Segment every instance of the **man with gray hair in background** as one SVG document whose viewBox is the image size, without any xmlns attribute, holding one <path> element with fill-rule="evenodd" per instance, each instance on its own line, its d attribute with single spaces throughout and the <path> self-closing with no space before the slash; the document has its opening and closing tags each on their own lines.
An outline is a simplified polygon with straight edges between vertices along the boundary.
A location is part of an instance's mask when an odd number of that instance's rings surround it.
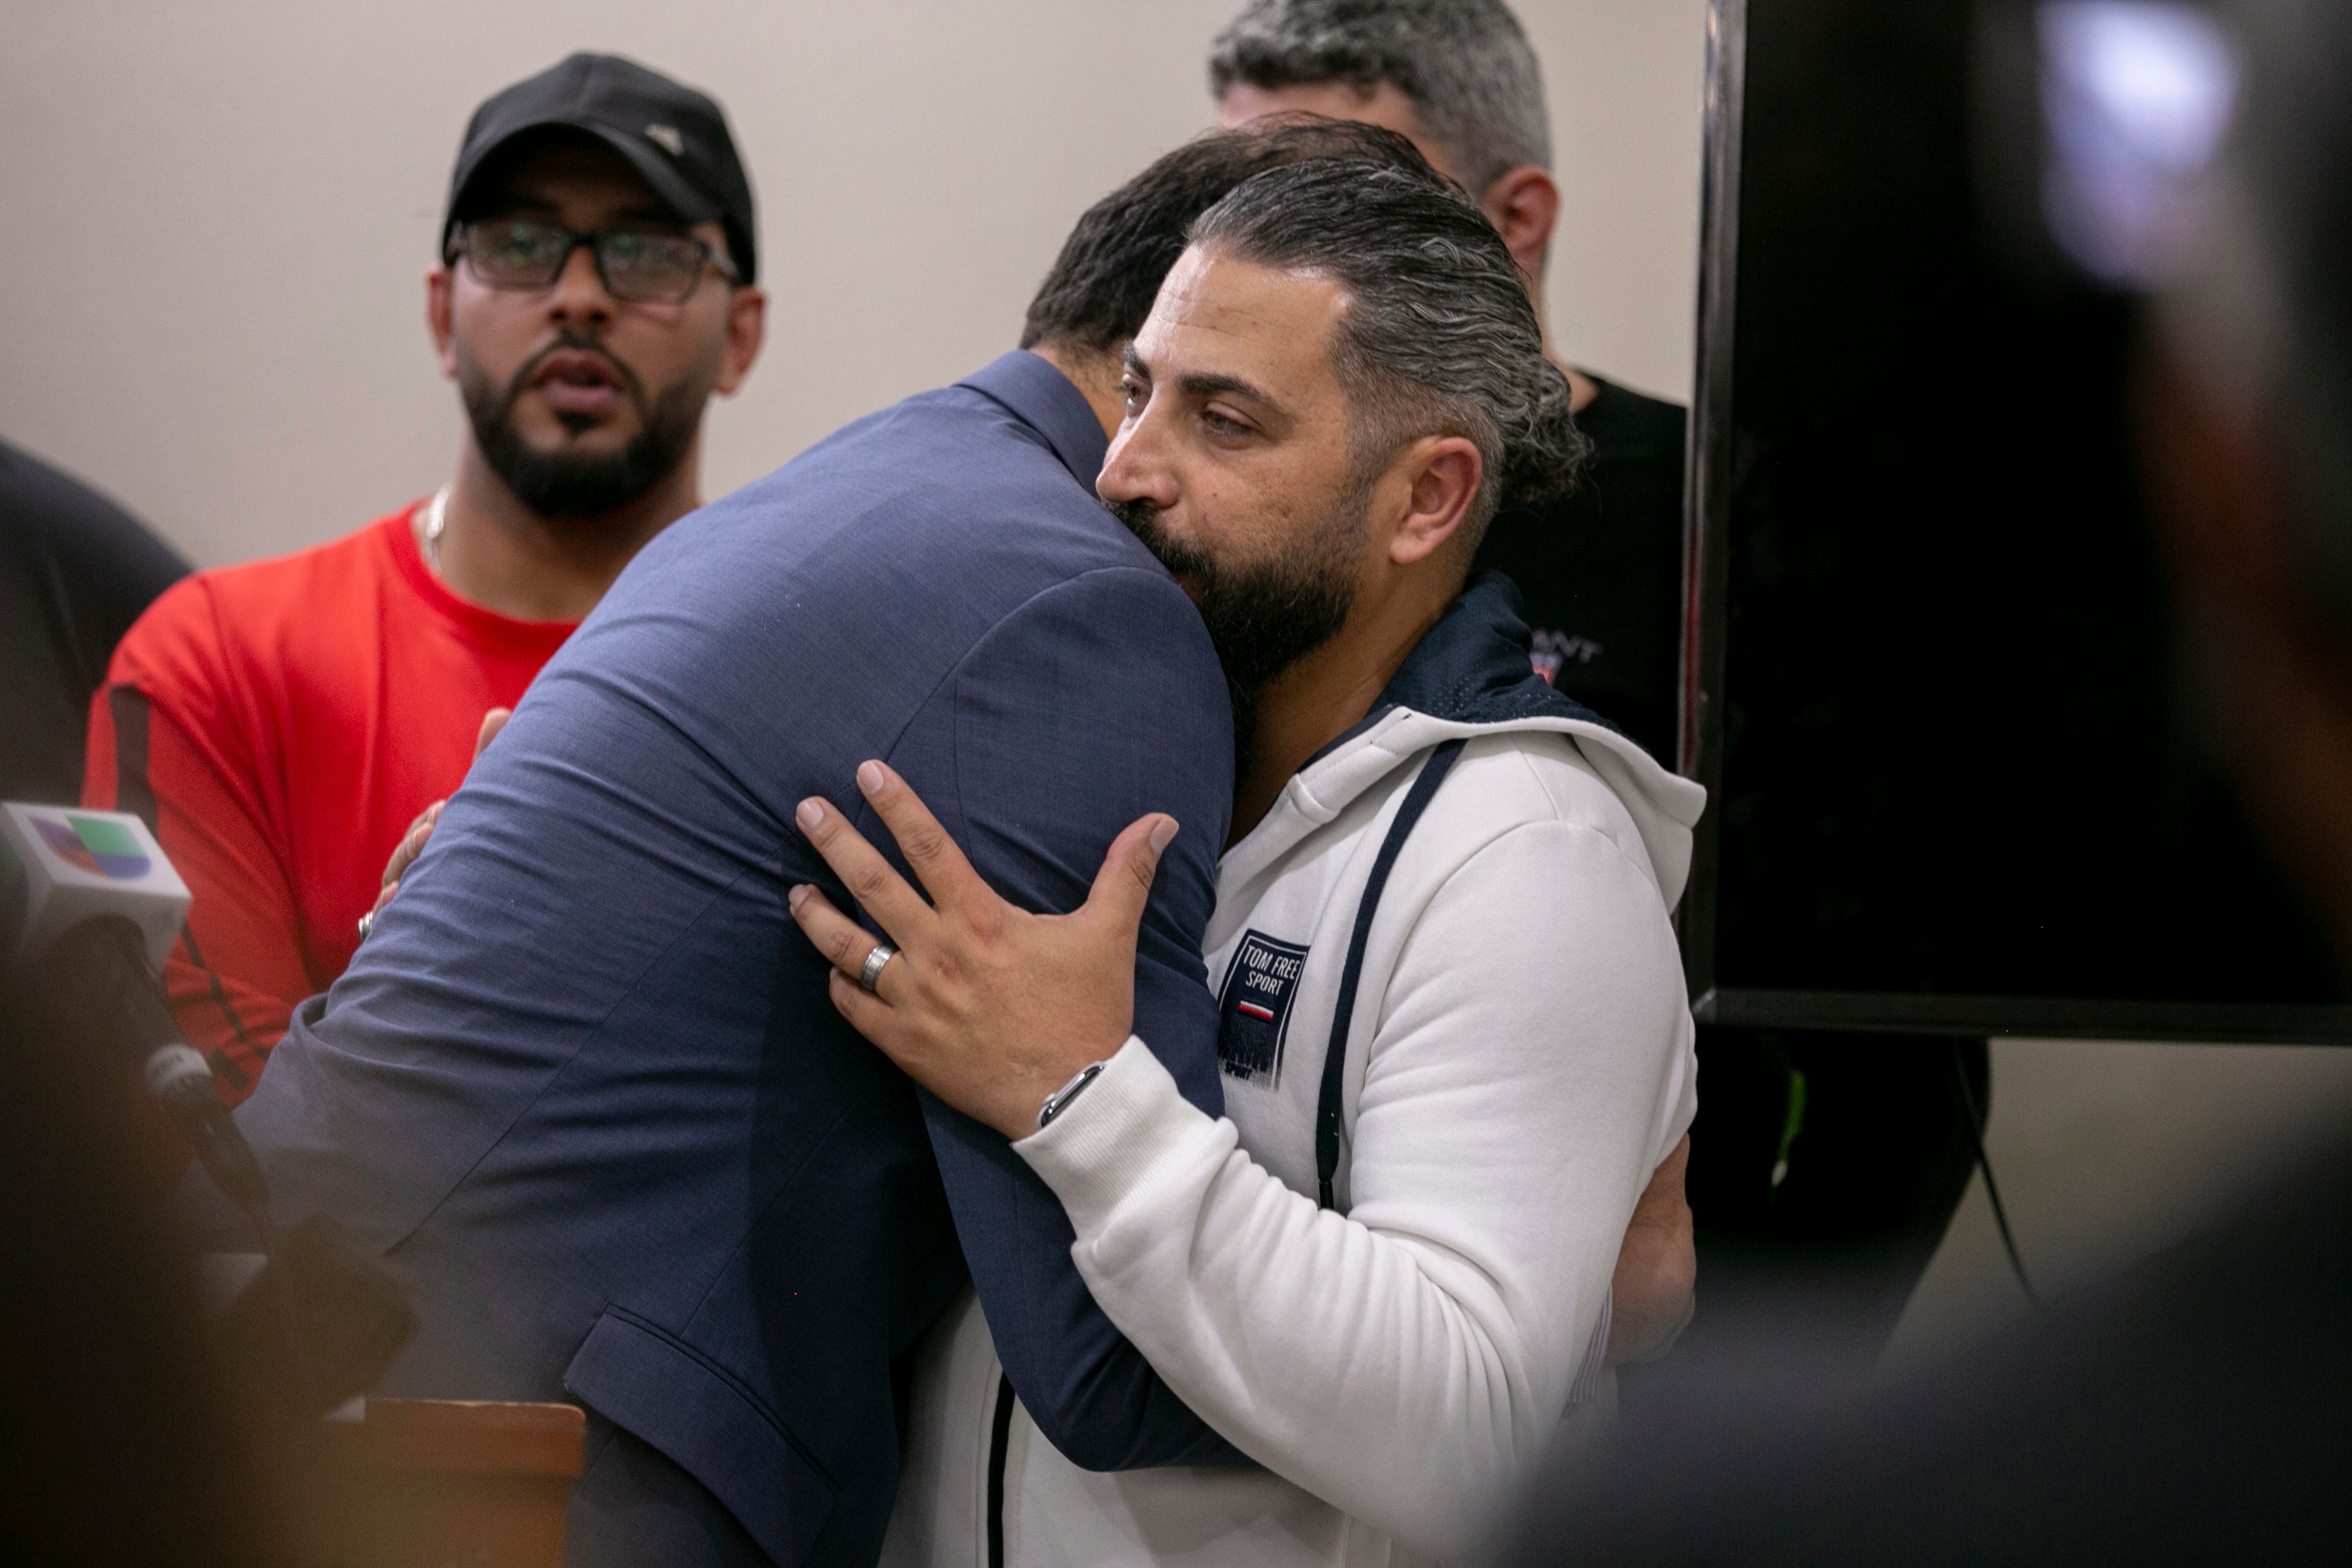
<svg viewBox="0 0 2352 1568">
<path fill-rule="evenodd" d="M 1969 1081 L 1965 1089 L 1947 1052 L 1916 1037 L 1705 1026 L 1699 1037 L 1708 1091 L 1688 1152 L 1688 1208 L 1645 1204 L 1645 1220 L 1693 1225 L 1709 1307 L 1682 1344 L 1696 1371 L 1721 1335 L 1761 1321 L 1804 1322 L 1830 1375 L 1863 1375 L 1874 1364 L 1968 1186 L 1990 1084 L 1985 1041 L 1955 1041 Z M 1517 259 L 1541 311 L 1543 270 L 1560 205 L 1539 63 L 1524 32 L 1503 0 L 1248 0 L 1213 43 L 1208 70 L 1220 125 L 1233 127 L 1270 112 L 1306 110 L 1380 124 L 1408 136 L 1436 167 L 1474 193 Z M 1575 492 L 1537 505 L 1506 506 L 1488 529 L 1475 564 L 1507 574 L 1523 593 L 1536 669 L 1672 766 L 1679 721 L 1685 411 L 1561 363 L 1573 391 L 1572 411 L 1592 450 L 1585 481 Z M 1640 1334 L 1663 1353 L 1672 1325 Z"/>
<path fill-rule="evenodd" d="M 1500 0 L 1250 0 L 1214 41 L 1208 68 L 1219 125 L 1230 128 L 1274 112 L 1308 111 L 1381 125 L 1411 139 L 1433 165 L 1475 195 L 1525 276 L 1540 321 L 1546 312 L 1542 285 L 1561 199 L 1551 172 L 1551 132 L 1538 61 L 1517 21 Z M 1594 449 L 1583 485 L 1546 505 L 1510 508 L 1489 527 L 1478 564 L 1510 574 L 1525 596 L 1537 669 L 1560 689 L 1597 709 L 1670 767 L 1675 758 L 1685 412 L 1570 365 L 1547 343 L 1571 386 L 1571 412 Z"/>
</svg>

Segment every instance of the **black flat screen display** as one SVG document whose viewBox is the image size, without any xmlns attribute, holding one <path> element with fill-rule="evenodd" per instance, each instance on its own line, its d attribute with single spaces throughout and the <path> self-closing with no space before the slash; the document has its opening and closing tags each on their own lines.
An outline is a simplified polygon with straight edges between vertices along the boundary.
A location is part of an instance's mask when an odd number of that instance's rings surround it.
<svg viewBox="0 0 2352 1568">
<path fill-rule="evenodd" d="M 1978 15 L 1966 0 L 1747 0 L 1738 128 L 1735 262 L 1706 281 L 1731 302 L 1729 339 L 1703 354 L 1698 405 L 1723 454 L 1706 547 L 1723 552 L 1700 606 L 1700 636 L 1721 651 L 1700 771 L 1712 785 L 1715 842 L 1693 975 L 1726 1005 L 1717 1017 L 1800 1022 L 1786 998 L 1830 994 L 1828 1023 L 1939 1022 L 1948 1026 L 2102 1032 L 2108 1002 L 2116 1033 L 2146 1028 L 2148 1004 L 2183 1004 L 2184 1033 L 2261 1035 L 2262 1010 L 2340 1004 L 2343 988 L 2310 913 L 2259 847 L 2219 766 L 2198 653 L 2176 624 L 2135 469 L 2135 307 L 2125 296 L 2019 262 L 1989 214 Z M 1711 398 L 1706 378 L 1729 374 L 1729 396 Z M 2307 1013 L 2275 1032 L 2314 1034 Z"/>
</svg>

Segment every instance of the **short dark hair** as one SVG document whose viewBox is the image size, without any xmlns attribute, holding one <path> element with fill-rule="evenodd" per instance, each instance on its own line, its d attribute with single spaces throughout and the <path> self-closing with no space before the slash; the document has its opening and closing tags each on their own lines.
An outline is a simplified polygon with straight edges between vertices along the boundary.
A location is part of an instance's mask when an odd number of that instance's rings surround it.
<svg viewBox="0 0 2352 1568">
<path fill-rule="evenodd" d="M 1312 158 L 1343 157 L 1400 172 L 1433 187 L 1444 183 L 1406 138 L 1376 127 L 1302 114 L 1269 117 L 1237 130 L 1208 132 L 1160 157 L 1139 175 L 1093 205 L 1080 217 L 1029 307 L 1019 347 L 1062 343 L 1089 353 L 1112 354 L 1141 328 L 1165 276 L 1184 250 L 1192 222 L 1243 182 L 1266 170 Z"/>
<path fill-rule="evenodd" d="M 1219 100 L 1238 81 L 1265 89 L 1337 82 L 1365 92 L 1384 82 L 1404 94 L 1474 191 L 1481 192 L 1510 168 L 1550 163 L 1549 130 L 1539 66 L 1525 34 L 1503 0 L 1249 0 L 1213 42 L 1209 65 L 1211 90 Z"/>
<path fill-rule="evenodd" d="M 1333 365 L 1351 400 L 1351 437 L 1360 461 L 1383 458 L 1404 441 L 1433 434 L 1462 436 L 1478 446 L 1486 472 L 1464 532 L 1472 548 L 1498 505 L 1538 505 L 1574 484 L 1589 446 L 1570 417 L 1569 383 L 1545 355 L 1541 329 L 1514 258 L 1477 204 L 1460 189 L 1357 161 L 1322 158 L 1271 169 L 1239 184 L 1193 224 L 1192 244 L 1246 263 L 1320 273 L 1341 285 L 1349 298 L 1330 346 Z"/>
</svg>

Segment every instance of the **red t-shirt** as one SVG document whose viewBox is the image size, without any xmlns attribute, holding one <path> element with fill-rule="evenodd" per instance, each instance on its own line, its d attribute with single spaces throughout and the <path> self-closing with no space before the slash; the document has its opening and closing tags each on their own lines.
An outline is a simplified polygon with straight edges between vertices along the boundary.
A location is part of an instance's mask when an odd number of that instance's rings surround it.
<svg viewBox="0 0 2352 1568">
<path fill-rule="evenodd" d="M 83 804 L 146 814 L 194 900 L 165 976 L 176 1016 L 190 1041 L 209 1058 L 230 1104 L 248 1095 L 299 1001 L 331 985 L 357 948 L 356 921 L 374 904 L 385 863 L 416 815 L 463 781 L 485 710 L 513 704 L 573 626 L 514 620 L 458 599 L 425 566 L 412 535 L 412 505 L 337 542 L 291 556 L 194 574 L 159 597 L 120 643 L 92 709 Z"/>
</svg>

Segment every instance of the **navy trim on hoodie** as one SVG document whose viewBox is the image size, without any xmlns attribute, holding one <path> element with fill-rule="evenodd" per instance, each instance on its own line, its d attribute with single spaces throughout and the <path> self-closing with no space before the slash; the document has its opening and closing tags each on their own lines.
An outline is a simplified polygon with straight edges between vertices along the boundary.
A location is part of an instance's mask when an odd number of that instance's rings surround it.
<svg viewBox="0 0 2352 1568">
<path fill-rule="evenodd" d="M 1521 616 L 1522 600 L 1517 585 L 1502 573 L 1478 572 L 1439 620 L 1407 656 L 1366 717 L 1315 752 L 1300 772 L 1363 733 L 1393 710 L 1402 708 L 1452 722 L 1502 723 L 1547 717 L 1596 723 L 1622 734 L 1621 727 L 1554 688 L 1533 668 L 1531 632 Z"/>
</svg>

